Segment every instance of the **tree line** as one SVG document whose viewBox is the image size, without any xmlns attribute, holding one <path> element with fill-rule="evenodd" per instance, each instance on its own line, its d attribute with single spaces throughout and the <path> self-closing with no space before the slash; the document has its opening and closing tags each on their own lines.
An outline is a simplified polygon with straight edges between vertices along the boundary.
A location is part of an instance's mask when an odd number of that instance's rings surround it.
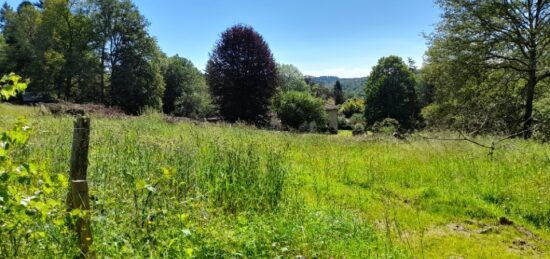
<svg viewBox="0 0 550 259">
<path fill-rule="evenodd" d="M 314 82 L 312 77 L 304 76 L 296 66 L 276 63 L 267 43 L 251 26 L 236 25 L 223 32 L 210 55 L 205 72 L 201 73 L 189 60 L 178 56 L 167 57 L 147 30 L 149 24 L 130 0 L 45 0 L 37 2 L 24 1 L 14 9 L 5 3 L 0 12 L 0 71 L 14 72 L 31 79 L 28 91 L 46 93 L 57 99 L 80 103 L 93 102 L 119 107 L 129 114 L 138 114 L 146 109 L 161 110 L 168 114 L 198 118 L 217 115 L 229 122 L 242 121 L 265 126 L 275 114 L 286 125 L 296 129 L 313 121 L 322 126 L 327 123 L 323 105 L 340 105 L 340 120 L 345 127 L 375 130 L 377 126 L 391 124 L 406 130 L 425 128 L 449 129 L 478 133 L 518 134 L 528 138 L 534 136 L 548 139 L 550 124 L 550 3 L 545 0 L 482 1 L 466 0 L 436 0 L 443 13 L 434 33 L 427 36 L 429 46 L 423 66 L 418 69 L 413 61 L 394 56 L 381 58 L 364 84 L 364 97 L 347 98 L 339 81 L 330 89 Z"/>
</svg>

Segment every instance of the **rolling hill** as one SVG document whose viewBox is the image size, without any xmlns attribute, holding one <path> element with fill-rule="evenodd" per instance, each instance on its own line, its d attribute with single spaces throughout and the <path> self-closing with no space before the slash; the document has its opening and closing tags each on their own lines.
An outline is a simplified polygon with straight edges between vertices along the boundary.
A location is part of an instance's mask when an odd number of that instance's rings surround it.
<svg viewBox="0 0 550 259">
<path fill-rule="evenodd" d="M 336 82 L 336 81 L 340 80 L 343 89 L 346 94 L 354 96 L 364 96 L 364 85 L 368 77 L 354 78 L 341 78 L 334 76 L 321 76 L 319 77 L 313 77 L 312 81 L 316 83 L 320 84 L 328 88 L 332 88 Z"/>
</svg>

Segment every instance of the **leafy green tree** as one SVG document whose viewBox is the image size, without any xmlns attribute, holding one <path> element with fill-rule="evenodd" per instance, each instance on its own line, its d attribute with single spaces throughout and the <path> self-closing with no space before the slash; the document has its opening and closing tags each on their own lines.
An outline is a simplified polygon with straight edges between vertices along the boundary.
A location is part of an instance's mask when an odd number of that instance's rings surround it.
<svg viewBox="0 0 550 259">
<path fill-rule="evenodd" d="M 337 80 L 334 86 L 333 91 L 333 96 L 335 104 L 338 105 L 343 104 L 345 100 L 344 95 L 342 88 L 342 86 L 339 80 Z"/>
<path fill-rule="evenodd" d="M 130 114 L 138 114 L 147 109 L 161 110 L 162 106 L 162 98 L 164 90 L 164 82 L 161 71 L 160 58 L 160 52 L 157 47 L 155 40 L 147 36 L 140 39 L 132 38 L 125 39 L 121 42 L 124 46 L 119 49 L 119 62 L 112 68 L 111 81 L 111 93 L 112 103 L 121 108 L 126 112 Z"/>
<path fill-rule="evenodd" d="M 5 71 L 10 71 L 15 72 L 25 77 L 32 75 L 33 66 L 31 65 L 34 60 L 34 57 L 38 57 L 34 45 L 37 40 L 37 34 L 40 24 L 41 17 L 39 11 L 31 5 L 21 4 L 17 9 L 17 11 L 13 11 L 9 5 L 5 4 L 2 10 L 3 30 L 2 30 L 7 46 L 7 60 L 9 60 L 2 69 Z"/>
<path fill-rule="evenodd" d="M 82 2 L 73 0 L 69 1 L 65 0 L 46 0 L 41 3 L 42 11 L 42 21 L 39 30 L 39 40 L 37 43 L 37 49 L 43 54 L 43 58 L 39 64 L 43 67 L 52 69 L 43 72 L 53 75 L 52 82 L 42 82 L 43 86 L 52 84 L 58 86 L 58 94 L 67 100 L 76 101 L 94 101 L 97 94 L 95 87 L 98 84 L 94 77 L 97 72 L 92 69 L 96 67 L 97 60 L 90 45 L 92 35 L 90 18 L 87 14 L 90 7 Z"/>
<path fill-rule="evenodd" d="M 48 0 L 36 5 L 24 2 L 17 9 L 14 13 L 8 5 L 4 5 L 0 14 L 3 28 L 2 32 L 6 41 L 7 62 L 1 63 L 2 69 L 16 72 L 33 79 L 29 87 L 29 91 L 47 92 L 72 101 L 77 101 L 96 95 L 89 90 L 95 85 L 93 71 L 89 71 L 96 61 L 89 43 L 91 35 L 90 26 L 90 20 L 87 15 L 88 5 L 80 1 Z"/>
<path fill-rule="evenodd" d="M 268 45 L 260 35 L 251 27 L 243 25 L 236 25 L 223 32 L 211 55 L 206 68 L 206 79 L 215 102 L 219 108 L 220 115 L 227 121 L 234 122 L 239 120 L 259 124 L 265 124 L 268 120 L 268 113 L 272 98 L 276 91 L 277 83 L 277 73 L 276 64 Z"/>
<path fill-rule="evenodd" d="M 524 105 L 523 110 L 523 125 L 524 137 L 528 138 L 532 135 L 533 113 L 533 105 L 541 86 L 540 82 L 550 77 L 550 18 L 550 2 L 546 0 L 519 0 L 509 1 L 489 0 L 485 1 L 463 0 L 438 0 L 437 2 L 443 11 L 442 20 L 432 38 L 433 43 L 445 43 L 438 46 L 446 49 L 454 58 L 464 57 L 469 60 L 468 65 L 473 66 L 479 65 L 494 70 L 501 70 L 519 75 L 524 83 L 523 90 Z"/>
<path fill-rule="evenodd" d="M 522 131 L 522 110 L 523 103 L 521 79 L 517 73 L 511 73 L 504 70 L 494 70 L 482 64 L 471 61 L 472 57 L 453 55 L 451 50 L 446 47 L 447 41 L 437 39 L 426 53 L 426 62 L 421 72 L 422 79 L 427 84 L 433 86 L 432 91 L 431 103 L 422 109 L 422 115 L 428 127 L 481 133 L 512 134 Z"/>
<path fill-rule="evenodd" d="M 414 76 L 402 59 L 396 56 L 388 56 L 380 59 L 377 65 L 373 67 L 371 74 L 368 79 L 365 87 L 366 99 L 365 117 L 368 125 L 371 125 L 386 118 L 393 118 L 397 120 L 406 128 L 410 128 L 414 127 L 419 111 L 417 106 L 415 90 L 415 80 Z"/>
<path fill-rule="evenodd" d="M 283 124 L 293 128 L 298 129 L 302 124 L 306 123 L 315 122 L 319 126 L 326 124 L 327 116 L 324 107 L 324 102 L 321 98 L 316 98 L 306 92 L 290 91 L 281 94 L 275 98 L 274 107 L 276 114 Z"/>
<path fill-rule="evenodd" d="M 109 89 L 110 103 L 121 108 L 126 112 L 132 114 L 138 114 L 146 108 L 160 110 L 162 106 L 162 99 L 164 91 L 164 82 L 161 69 L 161 53 L 154 38 L 149 35 L 147 31 L 148 22 L 139 12 L 137 7 L 130 1 L 122 0 L 105 4 L 101 1 L 96 3 L 98 9 L 96 15 L 107 16 L 111 15 L 108 20 L 113 25 L 101 35 L 108 38 L 108 44 L 112 45 L 110 49 L 104 53 L 107 57 L 102 72 L 109 71 L 110 84 Z M 106 46 L 98 45 L 100 49 Z"/>
<path fill-rule="evenodd" d="M 196 118 L 201 117 L 205 117 L 212 114 L 213 109 L 205 80 L 203 76 L 197 68 L 190 61 L 177 55 L 168 59 L 168 63 L 163 73 L 166 86 L 163 99 L 163 111 L 168 114 L 174 114 L 180 116 L 192 117 Z"/>
<path fill-rule="evenodd" d="M 93 7 L 90 14 L 92 22 L 92 31 L 95 36 L 91 43 L 95 51 L 95 56 L 97 56 L 99 61 L 97 67 L 99 74 L 99 98 L 101 102 L 110 102 L 109 90 L 110 86 L 109 76 L 113 68 L 119 60 L 118 50 L 124 31 L 125 24 L 124 20 L 137 20 L 135 19 L 126 19 L 123 10 L 131 8 L 131 2 L 127 1 L 113 0 L 91 0 Z M 133 16 L 137 15 L 134 12 Z"/>
<path fill-rule="evenodd" d="M 282 64 L 277 64 L 277 70 L 279 83 L 281 90 L 285 92 L 290 91 L 308 91 L 309 89 L 307 84 L 304 79 L 304 76 L 300 70 L 296 67 L 292 65 Z"/>
</svg>

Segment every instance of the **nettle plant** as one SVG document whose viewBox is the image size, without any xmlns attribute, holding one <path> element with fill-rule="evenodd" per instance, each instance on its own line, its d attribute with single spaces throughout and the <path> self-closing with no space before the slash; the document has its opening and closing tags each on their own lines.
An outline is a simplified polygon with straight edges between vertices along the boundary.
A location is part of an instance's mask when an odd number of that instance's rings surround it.
<svg viewBox="0 0 550 259">
<path fill-rule="evenodd" d="M 48 251 L 50 255 L 55 254 L 69 254 L 67 243 L 71 240 L 63 240 L 55 237 L 69 236 L 65 219 L 67 215 L 65 206 L 60 197 L 60 190 L 67 190 L 68 178 L 62 174 L 50 174 L 40 166 L 26 160 L 26 145 L 32 132 L 24 118 L 20 118 L 11 130 L 0 131 L 0 258 L 25 257 L 31 255 L 36 256 L 38 251 Z M 29 82 L 14 74 L 4 75 L 0 80 L 0 101 L 6 100 L 25 90 Z"/>
</svg>

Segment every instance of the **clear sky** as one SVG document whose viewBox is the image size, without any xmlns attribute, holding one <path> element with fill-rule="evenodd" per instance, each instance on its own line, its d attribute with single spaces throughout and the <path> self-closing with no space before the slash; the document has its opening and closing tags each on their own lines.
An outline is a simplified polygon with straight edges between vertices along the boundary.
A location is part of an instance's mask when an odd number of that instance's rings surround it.
<svg viewBox="0 0 550 259">
<path fill-rule="evenodd" d="M 330 75 L 345 77 L 356 77 L 367 76 L 379 58 L 393 54 L 404 58 L 411 57 L 420 65 L 426 48 L 426 42 L 421 33 L 430 33 L 439 19 L 439 11 L 432 0 L 135 0 L 136 5 L 151 24 L 149 30 L 151 35 L 156 37 L 162 50 L 169 55 L 178 54 L 189 59 L 200 69 L 204 69 L 210 53 L 221 32 L 232 25 L 240 23 L 251 25 L 262 35 L 269 45 L 277 62 L 295 65 L 306 74 L 315 76 Z M 15 6 L 21 1 L 9 0 Z"/>
</svg>

